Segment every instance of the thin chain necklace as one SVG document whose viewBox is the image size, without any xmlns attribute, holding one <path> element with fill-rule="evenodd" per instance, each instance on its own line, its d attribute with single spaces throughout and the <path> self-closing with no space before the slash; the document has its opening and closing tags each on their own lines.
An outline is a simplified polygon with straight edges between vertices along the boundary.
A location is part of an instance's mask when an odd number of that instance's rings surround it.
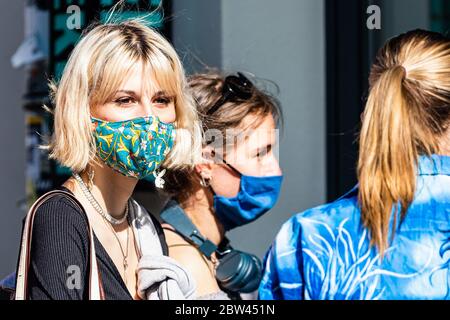
<svg viewBox="0 0 450 320">
<path fill-rule="evenodd" d="M 127 224 L 127 232 L 126 251 L 124 251 L 121 243 L 116 232 L 112 226 L 113 225 L 109 224 L 106 220 L 104 220 L 105 224 L 107 224 L 112 231 L 118 243 L 122 253 L 123 257 L 123 267 L 124 271 L 123 278 L 126 286 L 127 284 L 127 279 L 126 275 L 128 266 L 129 243 L 129 227 Z"/>
<path fill-rule="evenodd" d="M 73 175 L 79 184 L 85 196 L 97 212 L 101 214 L 110 224 L 115 225 L 119 225 L 126 221 L 128 214 L 128 202 L 126 207 L 124 216 L 122 218 L 118 219 L 115 218 L 108 213 L 107 212 L 105 213 L 102 208 L 98 202 L 87 187 L 86 185 L 79 175 L 80 174 L 74 173 Z"/>
<path fill-rule="evenodd" d="M 128 215 L 129 208 L 129 204 L 127 201 L 124 217 L 119 220 L 114 218 L 108 214 L 106 215 L 97 201 L 85 184 L 79 175 L 75 173 L 73 175 L 79 184 L 85 196 L 89 201 L 93 207 L 104 219 L 105 224 L 112 230 L 112 232 L 118 243 L 123 256 L 123 265 L 124 273 L 123 278 L 126 285 L 127 285 L 127 281 L 126 274 L 128 266 L 128 260 L 127 262 L 129 250 L 129 227 L 127 224 L 126 252 L 123 248 L 119 238 L 115 230 L 112 225 L 116 225 L 122 223 L 127 219 Z M 112 223 L 109 218 L 116 220 Z M 118 224 L 117 221 L 122 221 Z"/>
</svg>

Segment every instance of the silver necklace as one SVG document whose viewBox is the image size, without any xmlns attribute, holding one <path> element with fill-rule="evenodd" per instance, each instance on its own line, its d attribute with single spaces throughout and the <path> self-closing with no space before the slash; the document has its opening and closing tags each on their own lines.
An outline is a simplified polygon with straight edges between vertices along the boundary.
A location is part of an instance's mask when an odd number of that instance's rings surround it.
<svg viewBox="0 0 450 320">
<path fill-rule="evenodd" d="M 119 225 L 126 221 L 128 214 L 129 208 L 128 201 L 125 210 L 124 216 L 122 218 L 118 219 L 115 218 L 108 213 L 104 212 L 101 206 L 100 205 L 89 190 L 84 182 L 80 176 L 76 173 L 72 174 L 79 184 L 85 196 L 97 212 L 112 225 Z"/>
<path fill-rule="evenodd" d="M 126 251 L 124 251 L 121 243 L 113 226 L 105 221 L 105 225 L 106 223 L 112 231 L 118 243 L 123 256 L 123 267 L 124 271 L 123 278 L 126 286 L 128 284 L 126 274 L 127 276 L 128 260 L 127 262 L 129 250 L 129 229 L 130 229 L 127 225 Z"/>
<path fill-rule="evenodd" d="M 123 257 L 123 264 L 124 274 L 123 278 L 126 285 L 127 285 L 127 280 L 126 275 L 128 264 L 129 240 L 129 227 L 127 227 L 127 232 L 126 251 L 124 250 L 115 230 L 111 225 L 118 225 L 122 223 L 127 219 L 129 208 L 129 204 L 127 201 L 124 217 L 117 219 L 108 214 L 103 211 L 101 207 L 83 181 L 79 175 L 80 174 L 72 174 L 79 184 L 85 196 L 89 201 L 94 208 L 104 219 L 106 224 L 111 228 L 112 232 L 118 243 Z"/>
</svg>

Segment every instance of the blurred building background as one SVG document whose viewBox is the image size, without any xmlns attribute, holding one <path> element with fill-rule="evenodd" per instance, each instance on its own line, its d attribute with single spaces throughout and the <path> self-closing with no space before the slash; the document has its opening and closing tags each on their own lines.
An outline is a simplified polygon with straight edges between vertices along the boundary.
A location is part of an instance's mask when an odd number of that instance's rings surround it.
<svg viewBox="0 0 450 320">
<path fill-rule="evenodd" d="M 282 223 L 295 213 L 336 198 L 355 184 L 356 137 L 360 116 L 367 93 L 367 78 L 370 64 L 378 48 L 389 38 L 404 31 L 421 28 L 444 32 L 450 29 L 450 1 L 446 0 L 248 0 L 164 0 L 166 21 L 157 26 L 173 43 L 183 61 L 188 73 L 203 71 L 205 66 L 221 68 L 226 72 L 242 70 L 276 82 L 280 89 L 279 98 L 282 103 L 286 120 L 280 143 L 280 160 L 285 176 L 281 197 L 276 207 L 256 222 L 232 231 L 229 236 L 235 247 L 263 256 Z M 98 18 L 116 1 L 110 0 L 34 0 L 22 1 L 0 0 L 0 105 L 3 111 L 0 117 L 0 168 L 0 278 L 13 271 L 16 265 L 22 221 L 29 203 L 40 193 L 66 179 L 68 172 L 49 161 L 35 148 L 40 141 L 40 134 L 46 134 L 51 121 L 39 107 L 44 103 L 48 103 L 45 79 L 47 75 L 56 75 L 61 71 L 68 54 L 80 33 L 64 30 L 68 6 L 75 4 L 82 8 L 82 26 L 86 25 L 91 19 Z M 366 10 L 372 4 L 381 9 L 381 29 L 369 30 L 366 23 L 370 15 Z M 156 199 L 143 184 L 137 193 L 153 211 L 157 211 Z M 161 0 L 129 0 L 132 5 L 158 6 Z"/>
</svg>

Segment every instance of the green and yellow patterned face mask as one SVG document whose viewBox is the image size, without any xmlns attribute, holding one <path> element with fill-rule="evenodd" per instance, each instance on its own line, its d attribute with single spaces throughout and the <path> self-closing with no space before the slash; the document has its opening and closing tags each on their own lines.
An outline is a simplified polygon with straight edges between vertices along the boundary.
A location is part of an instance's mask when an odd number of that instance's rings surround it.
<svg viewBox="0 0 450 320">
<path fill-rule="evenodd" d="M 96 118 L 91 118 L 95 128 L 94 133 L 97 150 L 97 154 L 107 165 L 126 176 L 143 179 L 155 173 L 162 163 L 173 146 L 175 138 L 175 129 L 173 124 L 161 122 L 156 116 L 146 116 L 125 121 L 113 122 L 104 121 Z"/>
</svg>

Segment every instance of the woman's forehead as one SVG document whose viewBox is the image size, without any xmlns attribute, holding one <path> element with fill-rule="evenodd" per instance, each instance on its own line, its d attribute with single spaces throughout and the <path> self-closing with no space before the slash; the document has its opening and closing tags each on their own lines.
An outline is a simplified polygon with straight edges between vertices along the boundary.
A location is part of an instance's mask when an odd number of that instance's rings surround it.
<svg viewBox="0 0 450 320">
<path fill-rule="evenodd" d="M 135 94 L 152 96 L 158 94 L 173 94 L 173 87 L 170 83 L 170 79 L 167 80 L 163 78 L 173 78 L 173 75 L 164 76 L 160 74 L 161 72 L 145 66 L 141 63 L 136 63 L 124 76 L 122 81 L 113 92 L 134 92 Z"/>
</svg>

